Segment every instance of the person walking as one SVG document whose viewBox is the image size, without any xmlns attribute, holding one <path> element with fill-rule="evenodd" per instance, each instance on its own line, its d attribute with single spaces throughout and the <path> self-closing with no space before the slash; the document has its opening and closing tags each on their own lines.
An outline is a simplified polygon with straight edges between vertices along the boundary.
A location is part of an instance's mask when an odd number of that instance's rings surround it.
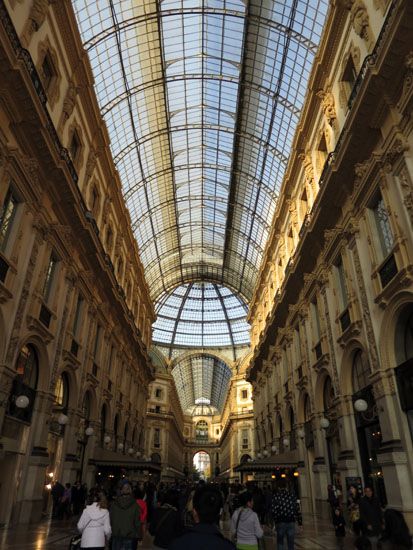
<svg viewBox="0 0 413 550">
<path fill-rule="evenodd" d="M 248 491 L 241 493 L 240 498 L 241 506 L 234 513 L 231 519 L 231 536 L 236 544 L 237 550 L 258 550 L 258 540 L 262 538 L 264 534 L 257 513 L 253 509 L 253 495 Z"/>
<path fill-rule="evenodd" d="M 360 500 L 359 506 L 362 531 L 364 536 L 368 537 L 372 545 L 373 550 L 377 550 L 378 539 L 381 533 L 382 527 L 382 512 L 379 500 L 374 495 L 372 487 L 366 486 L 364 490 L 364 495 Z"/>
<path fill-rule="evenodd" d="M 112 550 L 135 550 L 140 533 L 140 515 L 141 511 L 132 494 L 132 487 L 128 484 L 123 484 L 120 490 L 120 495 L 114 501 L 110 509 L 110 518 L 112 529 Z"/>
<path fill-rule="evenodd" d="M 194 493 L 193 502 L 193 512 L 195 525 L 181 536 L 177 538 L 168 546 L 169 550 L 235 550 L 235 545 L 221 534 L 218 526 L 223 502 L 222 495 L 218 488 L 208 484 L 198 488 Z"/>
<path fill-rule="evenodd" d="M 389 508 L 384 513 L 384 530 L 379 542 L 380 542 L 382 550 L 411 550 L 413 546 L 412 543 L 412 537 L 406 522 L 401 512 L 397 510 Z"/>
<path fill-rule="evenodd" d="M 333 525 L 335 530 L 336 541 L 336 545 L 338 550 L 344 550 L 345 527 L 346 523 L 344 517 L 340 508 L 336 507 L 334 511 Z"/>
<path fill-rule="evenodd" d="M 139 540 L 143 540 L 146 532 L 147 512 L 147 504 L 144 498 L 145 496 L 142 490 L 138 486 L 134 492 L 134 496 L 137 503 L 140 509 L 140 524 L 141 522 L 140 531 L 140 535 L 138 538 Z"/>
<path fill-rule="evenodd" d="M 361 532 L 361 526 L 359 506 L 361 496 L 359 491 L 355 485 L 350 485 L 348 490 L 347 509 L 349 514 L 349 518 L 351 525 L 353 531 L 356 536 L 359 536 Z"/>
<path fill-rule="evenodd" d="M 176 490 L 172 489 L 162 493 L 160 506 L 154 510 L 153 516 L 149 528 L 150 534 L 154 536 L 153 545 L 153 549 L 167 549 L 170 542 L 183 533 L 183 527 L 180 515 L 178 511 L 178 506 L 179 496 Z"/>
<path fill-rule="evenodd" d="M 302 523 L 301 515 L 298 502 L 295 494 L 287 490 L 287 485 L 286 481 L 283 477 L 278 483 L 278 492 L 274 495 L 272 503 L 272 513 L 275 525 L 276 525 L 277 541 L 277 550 L 284 550 L 284 538 L 287 537 L 287 546 L 288 550 L 294 550 L 295 526 L 296 521 L 301 527 Z"/>
<path fill-rule="evenodd" d="M 109 540 L 111 533 L 111 527 L 107 501 L 104 494 L 96 490 L 92 490 L 89 495 L 88 500 L 88 504 L 84 510 L 77 524 L 77 528 L 82 535 L 81 544 L 81 548 L 92 550 L 104 550 L 106 540 Z"/>
</svg>

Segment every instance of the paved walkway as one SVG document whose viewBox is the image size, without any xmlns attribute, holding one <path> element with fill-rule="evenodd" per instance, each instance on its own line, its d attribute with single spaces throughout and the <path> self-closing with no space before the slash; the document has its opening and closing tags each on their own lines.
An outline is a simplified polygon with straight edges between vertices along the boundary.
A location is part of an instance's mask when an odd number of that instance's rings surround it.
<svg viewBox="0 0 413 550">
<path fill-rule="evenodd" d="M 6 529 L 0 530 L 0 549 L 26 550 L 32 549 L 39 550 L 47 549 L 68 550 L 69 539 L 75 532 L 75 521 L 57 521 L 45 521 L 37 525 L 29 526 L 21 526 L 17 529 Z M 295 548 L 299 550 L 305 549 L 310 550 L 336 550 L 336 541 L 332 527 L 328 522 L 308 516 L 304 518 L 304 526 L 302 532 L 297 535 Z M 266 537 L 266 550 L 276 550 L 276 545 L 274 537 Z M 144 549 L 151 549 L 152 538 L 148 534 L 142 546 L 138 547 Z M 349 533 L 346 538 L 344 548 L 348 550 L 353 549 L 352 537 Z M 224 522 L 223 528 L 224 534 L 228 535 L 229 522 Z"/>
</svg>

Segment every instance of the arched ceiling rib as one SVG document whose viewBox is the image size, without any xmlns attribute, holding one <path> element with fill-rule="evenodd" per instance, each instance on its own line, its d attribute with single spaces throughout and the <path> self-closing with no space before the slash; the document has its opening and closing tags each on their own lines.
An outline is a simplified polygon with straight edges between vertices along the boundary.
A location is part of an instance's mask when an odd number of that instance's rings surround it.
<svg viewBox="0 0 413 550">
<path fill-rule="evenodd" d="M 155 302 L 165 291 L 195 280 L 211 280 L 233 288 L 248 301 L 252 295 L 272 221 L 294 134 L 303 102 L 310 69 L 318 44 L 329 0 L 125 0 L 73 1 L 83 41 L 90 58 L 98 100 L 108 128 L 113 156 L 119 173 L 152 296 Z"/>
</svg>

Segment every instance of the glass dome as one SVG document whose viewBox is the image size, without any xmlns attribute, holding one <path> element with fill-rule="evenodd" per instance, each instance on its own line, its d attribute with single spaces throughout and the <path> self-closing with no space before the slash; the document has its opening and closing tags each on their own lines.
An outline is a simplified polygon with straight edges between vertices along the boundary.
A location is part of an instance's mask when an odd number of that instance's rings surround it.
<svg viewBox="0 0 413 550">
<path fill-rule="evenodd" d="M 227 287 L 212 283 L 198 282 L 179 286 L 172 292 L 163 296 L 157 304 L 157 319 L 153 326 L 153 342 L 162 346 L 179 347 L 212 348 L 245 345 L 249 345 L 249 325 L 246 320 L 247 307 L 241 298 L 237 296 Z"/>
</svg>

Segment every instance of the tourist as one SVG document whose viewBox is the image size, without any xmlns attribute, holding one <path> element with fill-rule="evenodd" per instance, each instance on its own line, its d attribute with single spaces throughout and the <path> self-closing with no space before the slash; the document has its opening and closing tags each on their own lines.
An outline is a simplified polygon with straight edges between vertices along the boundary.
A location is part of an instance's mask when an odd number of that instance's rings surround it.
<svg viewBox="0 0 413 550">
<path fill-rule="evenodd" d="M 353 531 L 356 536 L 359 536 L 361 532 L 361 526 L 359 505 L 361 496 L 359 491 L 355 485 L 350 485 L 348 490 L 347 509 L 349 514 L 349 518 Z"/>
<path fill-rule="evenodd" d="M 106 541 L 111 537 L 111 528 L 107 501 L 104 493 L 93 490 L 89 493 L 88 504 L 84 510 L 77 524 L 77 528 L 82 535 L 81 542 L 81 548 L 87 548 L 97 550 L 104 550 Z"/>
<path fill-rule="evenodd" d="M 379 501 L 374 495 L 373 489 L 367 485 L 364 490 L 364 495 L 360 500 L 359 508 L 361 524 L 363 535 L 369 537 L 373 550 L 377 550 L 377 542 L 382 529 L 382 512 Z"/>
<path fill-rule="evenodd" d="M 295 526 L 296 521 L 300 525 L 302 524 L 301 515 L 298 502 L 295 494 L 287 490 L 287 484 L 286 479 L 281 478 L 278 483 L 278 492 L 274 495 L 272 503 L 272 513 L 275 525 L 276 525 L 277 541 L 277 550 L 284 550 L 284 538 L 287 537 L 287 546 L 288 550 L 294 550 Z"/>
<path fill-rule="evenodd" d="M 144 498 L 144 494 L 142 490 L 137 486 L 134 491 L 134 496 L 137 503 L 140 509 L 140 532 L 137 540 L 143 540 L 146 532 L 147 510 L 147 504 Z"/>
<path fill-rule="evenodd" d="M 112 529 L 112 550 L 135 550 L 141 530 L 140 525 L 140 509 L 132 495 L 132 489 L 129 483 L 122 485 L 120 491 L 120 495 L 114 501 L 110 509 L 110 517 Z"/>
<path fill-rule="evenodd" d="M 167 549 L 170 542 L 183 533 L 183 527 L 180 515 L 178 509 L 179 496 L 177 491 L 173 489 L 166 490 L 165 487 L 159 495 L 161 499 L 160 506 L 155 509 L 149 527 L 150 534 L 154 536 L 153 545 L 153 549 Z"/>
<path fill-rule="evenodd" d="M 402 513 L 394 509 L 387 509 L 384 514 L 384 530 L 380 542 L 382 550 L 412 550 L 412 538 L 410 534 L 409 529 Z"/>
<path fill-rule="evenodd" d="M 238 550 L 243 550 L 244 548 L 248 548 L 248 550 L 258 550 L 258 539 L 262 538 L 264 533 L 259 520 L 257 513 L 253 511 L 253 497 L 249 490 L 240 494 L 241 506 L 234 513 L 231 519 L 231 534 Z"/>
<path fill-rule="evenodd" d="M 335 529 L 336 543 L 337 549 L 341 550 L 344 548 L 345 528 L 346 523 L 344 517 L 340 508 L 336 507 L 334 511 L 333 525 Z"/>
<path fill-rule="evenodd" d="M 218 488 L 211 485 L 205 485 L 198 488 L 195 492 L 193 499 L 193 512 L 195 525 L 169 545 L 169 550 L 200 550 L 204 548 L 214 550 L 235 550 L 235 545 L 221 534 L 218 526 L 223 503 L 222 496 Z"/>
</svg>

